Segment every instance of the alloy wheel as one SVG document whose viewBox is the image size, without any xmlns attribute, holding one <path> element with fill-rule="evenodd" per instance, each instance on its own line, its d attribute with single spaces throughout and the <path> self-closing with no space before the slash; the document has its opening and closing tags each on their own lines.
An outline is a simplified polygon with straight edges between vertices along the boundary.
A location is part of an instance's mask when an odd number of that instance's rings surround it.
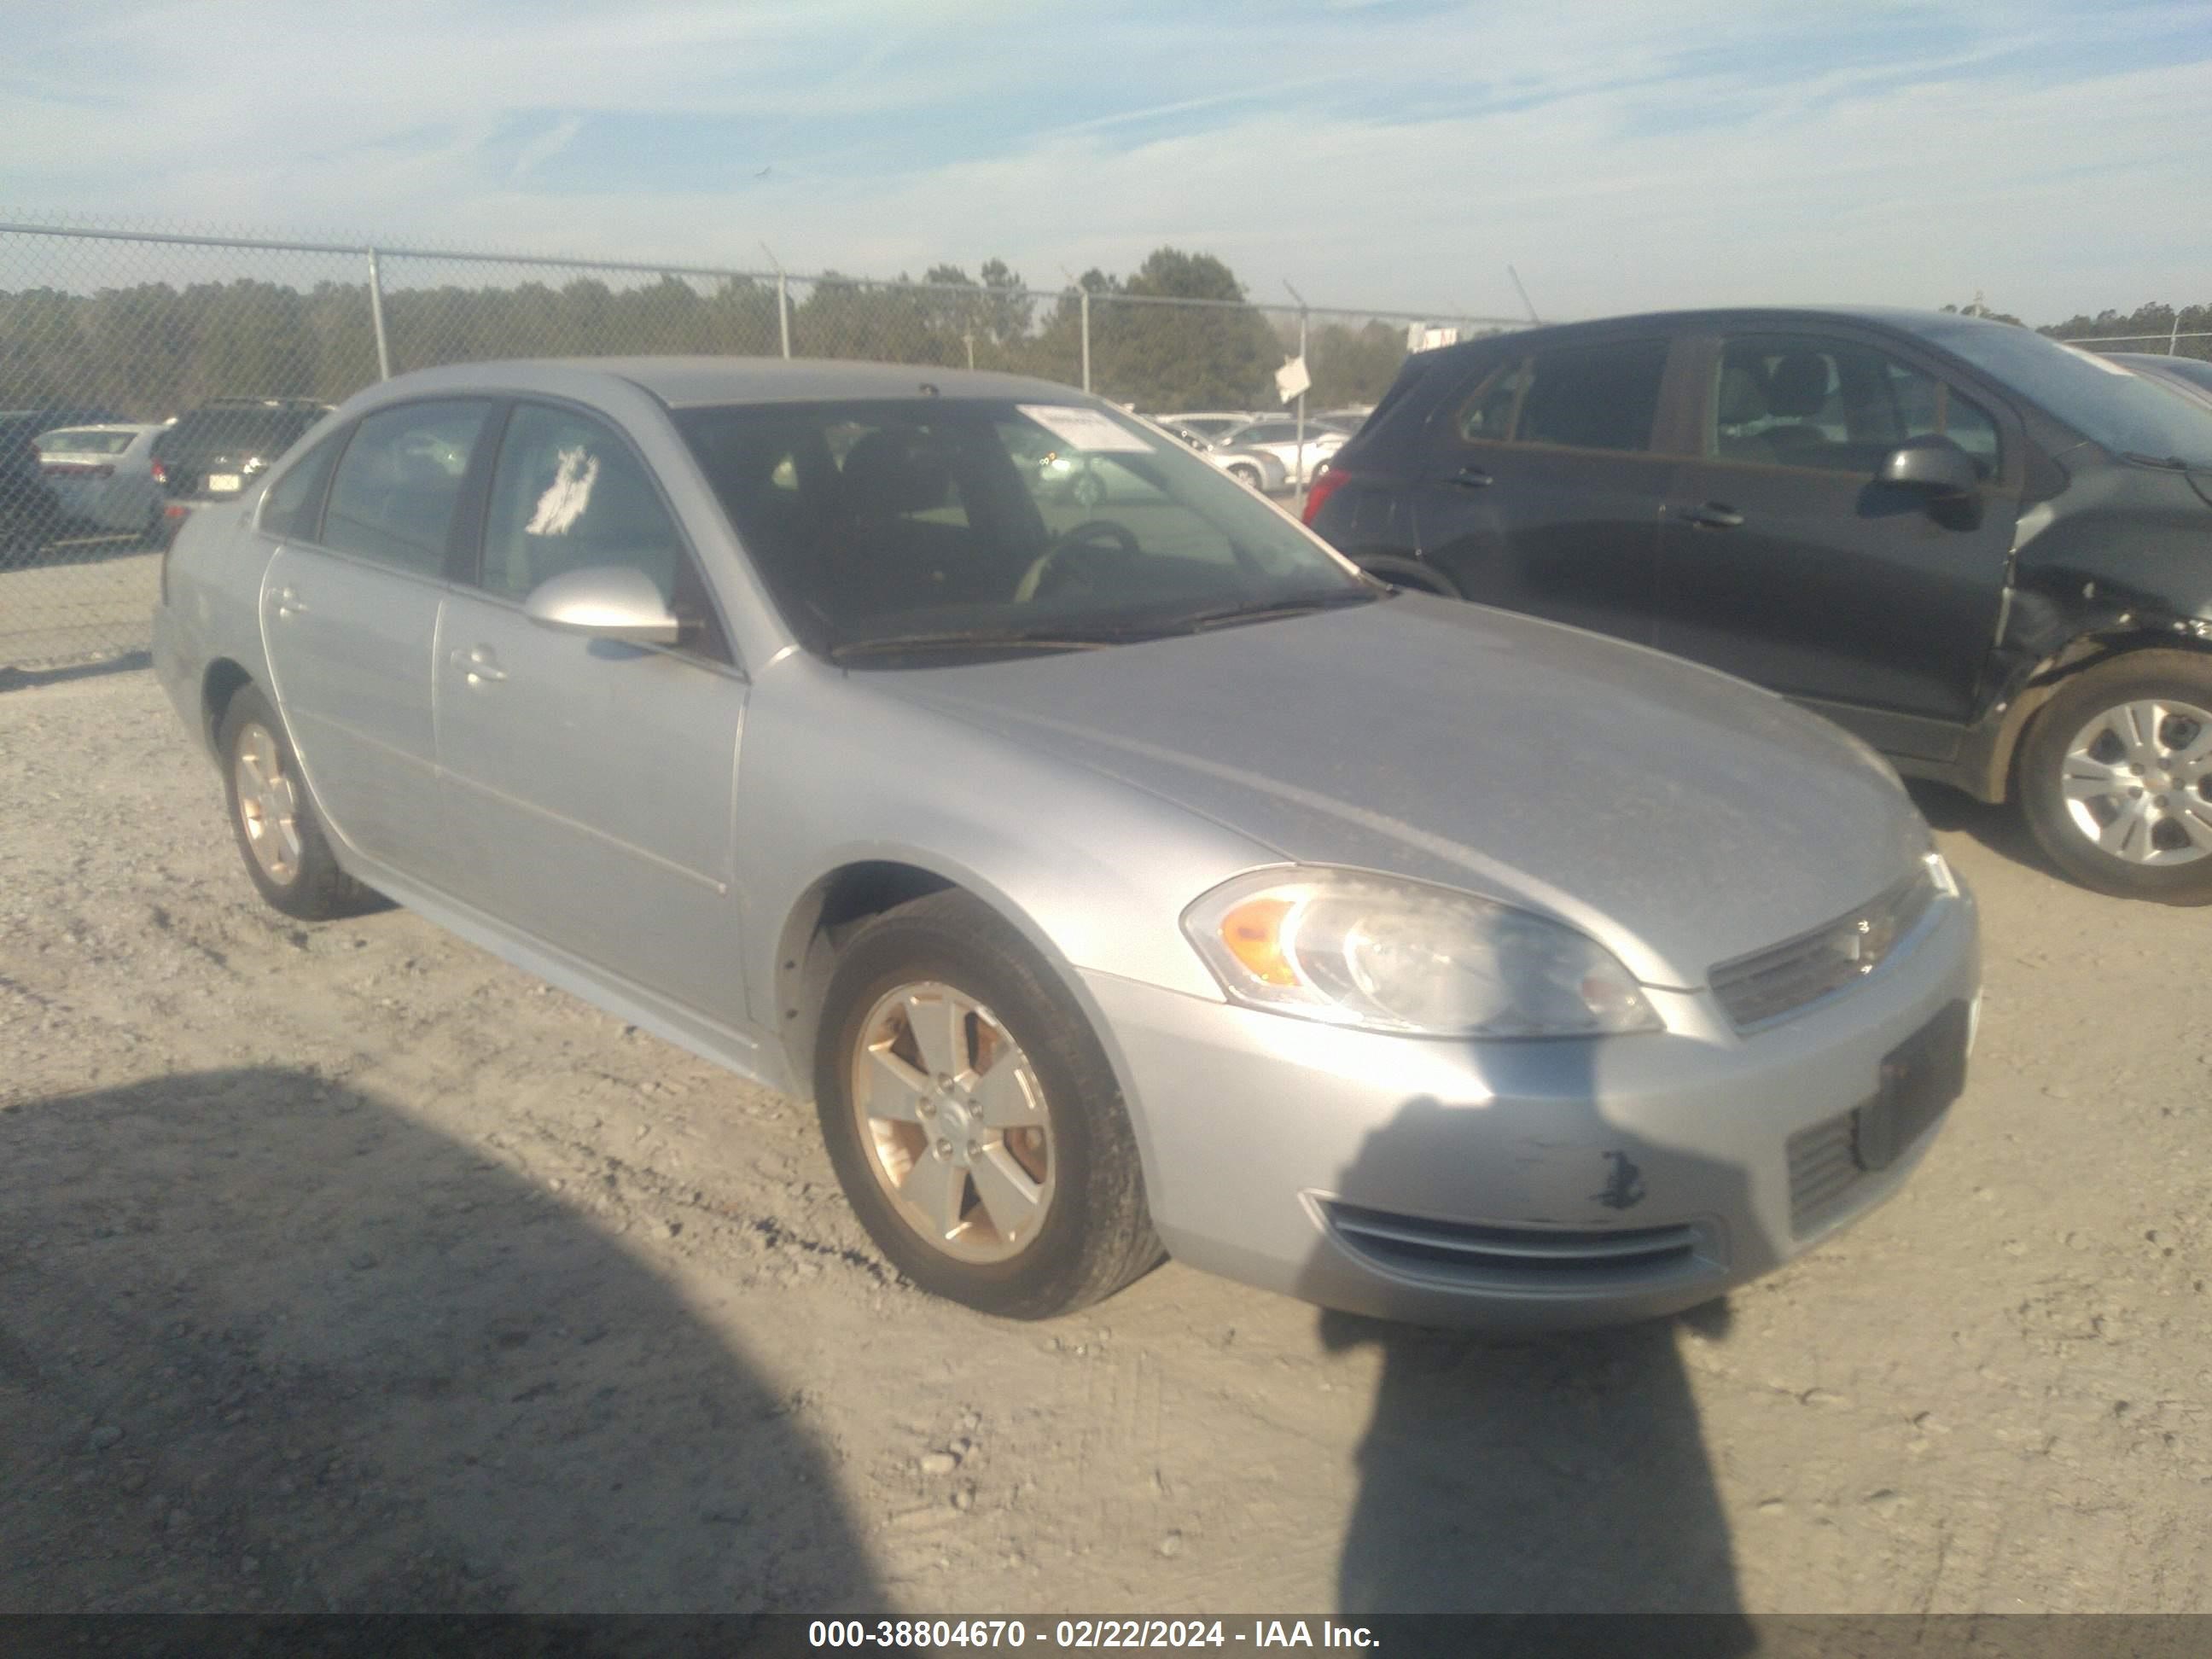
<svg viewBox="0 0 2212 1659">
<path fill-rule="evenodd" d="M 850 1060 L 850 1093 L 861 1144 L 873 1173 L 902 1222 L 933 1249 L 959 1261 L 994 1262 L 1010 1260 L 1031 1247 L 1053 1206 L 1056 1172 L 1050 1114 L 1041 1084 L 1027 1055 L 994 1015 L 974 998 L 943 982 L 922 981 L 899 986 L 878 999 L 866 1018 Z"/>
<path fill-rule="evenodd" d="M 299 876 L 302 844 L 298 826 L 298 792 L 271 732 L 258 721 L 249 721 L 240 728 L 234 750 L 234 777 L 238 811 L 249 848 L 270 882 L 287 887 Z"/>
</svg>

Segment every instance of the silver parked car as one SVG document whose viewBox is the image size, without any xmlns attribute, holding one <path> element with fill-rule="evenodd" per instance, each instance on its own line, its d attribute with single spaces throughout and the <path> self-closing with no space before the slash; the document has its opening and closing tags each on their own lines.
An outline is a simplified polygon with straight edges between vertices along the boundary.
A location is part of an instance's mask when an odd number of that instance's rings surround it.
<svg viewBox="0 0 2212 1659">
<path fill-rule="evenodd" d="M 163 518 L 161 492 L 152 471 L 151 452 L 155 438 L 167 428 L 163 423 L 104 423 L 58 428 L 41 434 L 35 440 L 42 472 L 64 515 L 94 528 L 152 538 L 161 531 Z"/>
<path fill-rule="evenodd" d="M 1896 1190 L 1961 1086 L 1978 986 L 1975 914 L 1888 767 L 1840 730 L 1729 678 L 1579 630 L 1383 587 L 1175 441 L 1061 386 L 1000 375 L 848 363 L 667 359 L 473 364 L 406 374 L 354 396 L 239 501 L 193 516 L 167 561 L 154 634 L 159 677 L 222 770 L 246 870 L 270 904 L 304 919 L 342 914 L 369 889 L 742 1075 L 813 1098 L 845 1192 L 882 1250 L 920 1286 L 997 1314 L 1042 1317 L 1111 1293 L 1162 1255 L 1331 1306 L 1428 1322 L 1602 1323 L 1691 1306 L 1779 1264 Z M 1046 491 L 1026 453 L 1108 457 L 1130 484 L 1104 515 Z"/>
</svg>

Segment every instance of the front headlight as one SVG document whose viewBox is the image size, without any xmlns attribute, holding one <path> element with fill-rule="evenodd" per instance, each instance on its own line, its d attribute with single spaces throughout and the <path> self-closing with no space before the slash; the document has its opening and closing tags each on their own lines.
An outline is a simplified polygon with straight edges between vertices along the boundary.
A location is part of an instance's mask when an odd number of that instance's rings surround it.
<svg viewBox="0 0 2212 1659">
<path fill-rule="evenodd" d="M 1275 869 L 1241 875 L 1199 899 L 1182 918 L 1185 931 L 1231 999 L 1250 1006 L 1334 1024 L 1395 1033 L 1489 1037 L 1580 1036 L 1656 1030 L 1662 1024 L 1632 975 L 1602 945 L 1567 927 L 1481 897 L 1409 881 L 1329 869 Z"/>
</svg>

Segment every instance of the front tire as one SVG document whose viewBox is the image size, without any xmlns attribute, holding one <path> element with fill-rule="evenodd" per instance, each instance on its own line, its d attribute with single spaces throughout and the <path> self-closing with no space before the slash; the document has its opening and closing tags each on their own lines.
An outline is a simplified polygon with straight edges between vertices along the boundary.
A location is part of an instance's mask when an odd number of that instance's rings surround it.
<svg viewBox="0 0 2212 1659">
<path fill-rule="evenodd" d="M 876 918 L 846 945 L 831 977 L 819 1030 L 814 1091 L 825 1143 L 848 1200 L 876 1244 L 908 1279 L 931 1293 L 999 1316 L 1036 1320 L 1070 1312 L 1112 1294 L 1162 1259 L 1146 1203 L 1138 1152 L 1115 1078 L 1093 1030 L 1070 994 L 1012 927 L 969 895 L 944 891 Z"/>
<path fill-rule="evenodd" d="M 2039 845 L 2062 872 L 2100 893 L 2178 905 L 2212 904 L 2212 658 L 2186 652 L 2148 650 L 2130 653 L 2076 676 L 2039 711 L 2021 749 L 2016 787 L 2021 810 Z"/>
<path fill-rule="evenodd" d="M 227 704 L 218 733 L 231 825 L 246 872 L 264 901 L 282 913 L 306 921 L 335 919 L 374 907 L 375 896 L 341 870 L 329 846 L 281 719 L 258 687 L 241 686 Z"/>
</svg>

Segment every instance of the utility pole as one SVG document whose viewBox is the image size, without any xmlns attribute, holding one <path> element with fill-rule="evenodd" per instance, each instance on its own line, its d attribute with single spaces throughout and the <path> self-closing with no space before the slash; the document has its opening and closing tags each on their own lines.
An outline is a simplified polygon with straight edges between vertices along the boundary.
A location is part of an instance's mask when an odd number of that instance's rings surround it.
<svg viewBox="0 0 2212 1659">
<path fill-rule="evenodd" d="M 1304 448 L 1306 425 L 1306 391 L 1302 389 L 1297 394 L 1295 436 L 1297 461 L 1294 486 L 1297 494 L 1303 495 L 1306 487 L 1306 453 Z M 1284 284 L 1299 307 L 1298 360 L 1302 369 L 1310 379 L 1310 371 L 1306 363 L 1308 343 L 1308 307 L 1301 294 L 1285 278 Z"/>
<path fill-rule="evenodd" d="M 763 240 L 760 244 L 777 274 L 777 298 L 781 355 L 787 361 L 792 357 L 787 277 L 783 267 Z"/>
</svg>

